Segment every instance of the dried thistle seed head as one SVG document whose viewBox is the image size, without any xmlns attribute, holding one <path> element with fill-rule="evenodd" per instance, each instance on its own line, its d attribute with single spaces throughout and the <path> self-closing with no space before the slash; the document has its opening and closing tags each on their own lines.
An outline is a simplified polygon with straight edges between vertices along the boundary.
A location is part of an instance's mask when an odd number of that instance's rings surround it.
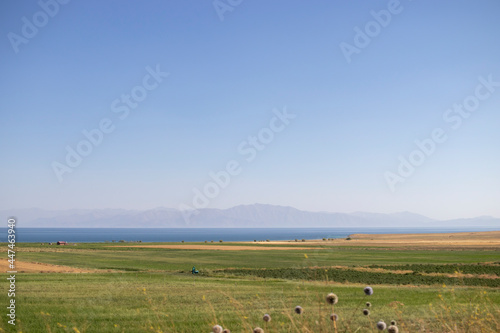
<svg viewBox="0 0 500 333">
<path fill-rule="evenodd" d="M 338 300 L 338 299 L 337 295 L 333 293 L 329 293 L 326 297 L 326 301 L 327 303 L 332 305 L 337 304 Z"/>
<path fill-rule="evenodd" d="M 266 322 L 270 322 L 271 320 L 271 316 L 269 314 L 265 314 L 263 317 L 263 320 Z"/>
<path fill-rule="evenodd" d="M 214 327 L 213 325 L 212 332 L 215 333 L 221 333 L 223 332 L 223 328 L 219 325 L 215 325 Z"/>
<path fill-rule="evenodd" d="M 333 321 L 338 321 L 338 315 L 334 313 L 333 312 L 330 316 L 330 320 Z"/>
<path fill-rule="evenodd" d="M 387 327 L 386 323 L 382 320 L 380 320 L 377 324 L 378 331 L 379 330 L 385 330 Z"/>
<path fill-rule="evenodd" d="M 389 326 L 387 330 L 388 330 L 389 333 L 399 333 L 399 330 L 397 326 L 393 325 L 392 325 L 390 326 Z"/>
<path fill-rule="evenodd" d="M 370 287 L 368 286 L 364 288 L 364 291 L 365 295 L 369 296 L 373 294 L 373 289 Z"/>
<path fill-rule="evenodd" d="M 368 316 L 370 313 L 371 312 L 367 309 L 364 309 L 363 312 L 364 315 Z"/>
<path fill-rule="evenodd" d="M 296 306 L 294 310 L 295 312 L 296 313 L 300 315 L 302 314 L 304 310 L 303 309 L 301 306 Z"/>
<path fill-rule="evenodd" d="M 398 323 L 394 320 L 392 320 L 390 324 L 396 326 L 397 324 Z"/>
<path fill-rule="evenodd" d="M 366 306 L 367 308 L 371 307 L 371 303 L 370 302 L 366 302 Z"/>
<path fill-rule="evenodd" d="M 264 333 L 264 330 L 262 328 L 258 327 L 256 327 L 255 329 L 254 327 L 253 333 Z"/>
</svg>

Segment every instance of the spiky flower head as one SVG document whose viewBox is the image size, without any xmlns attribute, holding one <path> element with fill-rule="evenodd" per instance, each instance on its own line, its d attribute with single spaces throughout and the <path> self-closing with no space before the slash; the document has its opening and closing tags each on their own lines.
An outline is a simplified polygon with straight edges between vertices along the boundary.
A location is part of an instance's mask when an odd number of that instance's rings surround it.
<svg viewBox="0 0 500 333">
<path fill-rule="evenodd" d="M 262 328 L 258 327 L 256 327 L 255 329 L 254 327 L 253 333 L 264 333 L 264 330 Z"/>
<path fill-rule="evenodd" d="M 231 333 L 229 329 L 224 329 L 222 333 Z"/>
<path fill-rule="evenodd" d="M 390 324 L 395 326 L 396 324 L 397 326 L 397 322 L 394 320 L 392 320 Z"/>
<path fill-rule="evenodd" d="M 296 306 L 294 310 L 295 312 L 296 313 L 300 315 L 302 314 L 304 310 L 303 309 L 301 306 Z"/>
<path fill-rule="evenodd" d="M 387 327 L 386 323 L 382 320 L 380 320 L 377 324 L 377 326 L 378 330 L 382 330 L 381 331 L 386 329 Z"/>
<path fill-rule="evenodd" d="M 221 333 L 223 332 L 223 328 L 219 325 L 215 325 L 214 327 L 213 325 L 212 332 L 215 333 Z"/>
<path fill-rule="evenodd" d="M 368 316 L 370 313 L 371 312 L 367 309 L 364 309 L 363 312 L 364 315 Z"/>
<path fill-rule="evenodd" d="M 364 288 L 364 291 L 365 295 L 369 296 L 373 294 L 373 289 L 370 287 L 368 286 Z"/>
<path fill-rule="evenodd" d="M 338 321 L 338 315 L 334 313 L 333 312 L 330 316 L 330 320 L 333 321 Z"/>
<path fill-rule="evenodd" d="M 389 326 L 387 330 L 388 330 L 389 333 L 398 333 L 399 331 L 397 326 L 393 325 L 392 325 L 390 326 Z"/>
<path fill-rule="evenodd" d="M 271 316 L 269 314 L 265 314 L 263 317 L 263 320 L 266 322 L 270 322 L 271 320 Z"/>
<path fill-rule="evenodd" d="M 326 297 L 326 301 L 327 303 L 332 305 L 337 304 L 338 300 L 338 299 L 337 295 L 333 293 L 329 293 Z"/>
<path fill-rule="evenodd" d="M 367 308 L 371 307 L 371 303 L 370 302 L 366 302 L 366 306 Z"/>
</svg>

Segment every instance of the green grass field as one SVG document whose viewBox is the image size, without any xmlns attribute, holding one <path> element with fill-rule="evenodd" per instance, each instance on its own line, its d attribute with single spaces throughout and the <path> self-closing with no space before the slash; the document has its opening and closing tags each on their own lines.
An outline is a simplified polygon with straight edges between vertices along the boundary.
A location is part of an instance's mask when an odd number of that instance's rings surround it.
<svg viewBox="0 0 500 333">
<path fill-rule="evenodd" d="M 500 290 L 498 283 L 500 254 L 499 250 L 407 250 L 383 248 L 336 247 L 320 246 L 314 249 L 233 251 L 138 248 L 119 248 L 109 244 L 81 244 L 64 247 L 17 244 L 17 260 L 67 266 L 100 271 L 93 273 L 18 273 L 16 277 L 16 303 L 17 323 L 15 328 L 7 323 L 8 317 L 2 314 L 1 331 L 14 332 L 210 332 L 213 325 L 218 324 L 235 332 L 252 332 L 254 327 L 260 326 L 267 332 L 373 332 L 377 321 L 383 318 L 388 325 L 392 319 L 398 322 L 399 332 L 500 332 Z M 340 299 L 333 309 L 324 301 L 328 292 L 335 292 Z M 328 317 L 333 311 L 340 316 L 335 328 Z M 365 296 L 362 289 L 368 284 L 374 288 L 374 295 Z M 371 302 L 370 315 L 365 317 L 362 313 L 367 301 Z M 1 304 L 8 304 L 7 291 L 0 295 Z M 292 311 L 298 304 L 305 312 L 300 316 Z M 266 312 L 272 316 L 271 322 L 265 323 L 261 318 Z M 190 269 L 194 264 L 201 273 L 193 277 Z"/>
</svg>

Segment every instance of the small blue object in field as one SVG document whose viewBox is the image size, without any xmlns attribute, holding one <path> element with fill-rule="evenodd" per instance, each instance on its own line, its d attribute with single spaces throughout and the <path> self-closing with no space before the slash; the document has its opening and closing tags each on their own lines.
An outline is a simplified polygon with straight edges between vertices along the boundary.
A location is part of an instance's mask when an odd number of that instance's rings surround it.
<svg viewBox="0 0 500 333">
<path fill-rule="evenodd" d="M 192 269 L 192 274 L 198 274 L 199 273 L 198 269 L 197 271 L 194 265 Z"/>
</svg>

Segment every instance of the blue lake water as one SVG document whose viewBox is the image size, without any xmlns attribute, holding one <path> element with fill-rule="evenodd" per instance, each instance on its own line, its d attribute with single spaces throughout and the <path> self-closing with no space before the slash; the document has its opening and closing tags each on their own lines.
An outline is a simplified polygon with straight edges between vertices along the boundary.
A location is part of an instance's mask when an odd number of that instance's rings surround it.
<svg viewBox="0 0 500 333">
<path fill-rule="evenodd" d="M 483 231 L 499 230 L 496 228 L 484 228 L 477 227 L 473 228 L 293 228 L 289 229 L 283 228 L 16 228 L 16 242 L 55 242 L 59 241 L 76 242 L 103 242 L 116 240 L 151 242 L 179 242 L 183 240 L 187 242 L 214 241 L 218 242 L 219 240 L 230 241 L 274 240 L 307 239 L 336 238 L 344 238 L 351 234 L 358 233 L 380 234 L 385 233 L 397 234 L 402 233 L 437 233 Z M 0 228 L 0 241 L 7 242 L 7 228 Z"/>
</svg>

